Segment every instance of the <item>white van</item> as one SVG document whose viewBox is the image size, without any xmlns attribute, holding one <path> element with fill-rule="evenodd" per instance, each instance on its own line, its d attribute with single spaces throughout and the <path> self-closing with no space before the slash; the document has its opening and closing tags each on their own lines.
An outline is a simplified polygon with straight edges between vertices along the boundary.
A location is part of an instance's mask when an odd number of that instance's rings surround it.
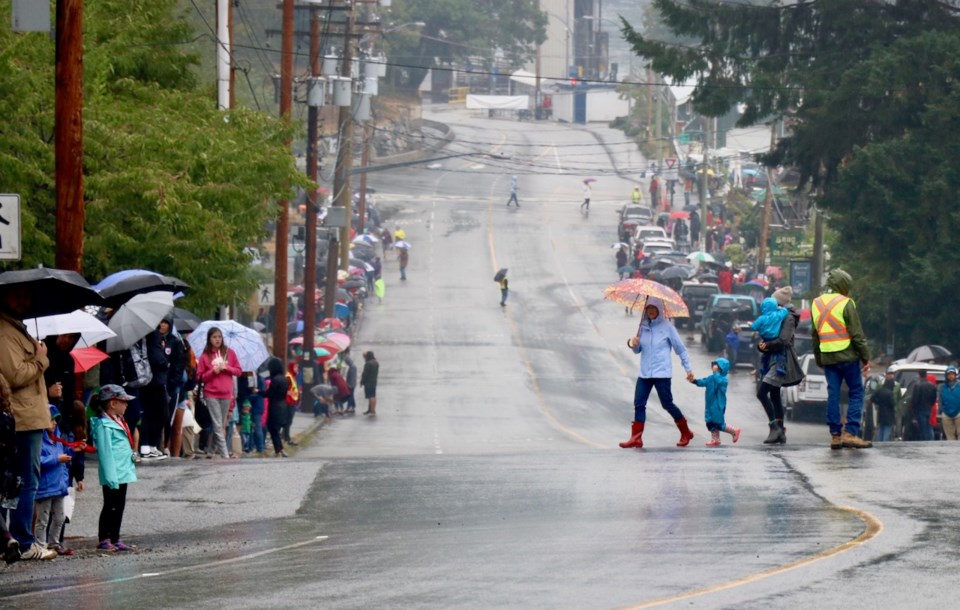
<svg viewBox="0 0 960 610">
<path fill-rule="evenodd" d="M 635 241 L 642 243 L 648 240 L 655 239 L 661 239 L 666 241 L 670 241 L 670 239 L 663 228 L 655 225 L 650 226 L 639 226 L 634 235 Z"/>
</svg>

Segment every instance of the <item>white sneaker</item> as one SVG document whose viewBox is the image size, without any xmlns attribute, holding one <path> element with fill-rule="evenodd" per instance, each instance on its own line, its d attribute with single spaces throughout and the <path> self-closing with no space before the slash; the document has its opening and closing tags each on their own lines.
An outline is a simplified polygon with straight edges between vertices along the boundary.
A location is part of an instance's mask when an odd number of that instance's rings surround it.
<svg viewBox="0 0 960 610">
<path fill-rule="evenodd" d="M 51 560 L 58 556 L 55 551 L 47 549 L 35 542 L 31 546 L 26 552 L 22 553 L 20 560 Z"/>
<path fill-rule="evenodd" d="M 162 460 L 167 459 L 168 456 L 156 450 L 153 450 L 148 453 L 143 455 L 142 458 L 145 461 L 158 461 Z"/>
</svg>

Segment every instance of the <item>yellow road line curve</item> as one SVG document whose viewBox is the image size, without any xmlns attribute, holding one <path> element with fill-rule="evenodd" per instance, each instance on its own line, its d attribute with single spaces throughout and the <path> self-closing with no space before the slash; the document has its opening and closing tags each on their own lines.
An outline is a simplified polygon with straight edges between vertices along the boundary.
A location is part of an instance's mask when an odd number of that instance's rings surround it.
<svg viewBox="0 0 960 610">
<path fill-rule="evenodd" d="M 678 602 L 746 585 L 804 567 L 819 561 L 830 558 L 863 545 L 880 534 L 884 528 L 883 524 L 878 518 L 867 512 L 851 506 L 839 506 L 835 509 L 854 515 L 862 521 L 866 527 L 863 532 L 855 538 L 832 548 L 802 559 L 726 582 L 656 599 L 636 605 L 625 607 L 621 610 L 641 610 Z"/>
<path fill-rule="evenodd" d="M 594 448 L 608 448 L 608 446 L 594 441 L 582 435 L 563 424 L 551 410 L 543 394 L 534 369 L 515 321 L 508 308 L 504 313 L 510 325 L 515 344 L 530 378 L 533 390 L 541 409 L 550 420 L 563 432 L 577 441 Z M 493 207 L 493 184 L 491 184 L 487 210 L 487 236 L 492 268 L 495 272 L 500 268 L 497 261 L 496 250 L 494 240 L 492 211 Z"/>
</svg>

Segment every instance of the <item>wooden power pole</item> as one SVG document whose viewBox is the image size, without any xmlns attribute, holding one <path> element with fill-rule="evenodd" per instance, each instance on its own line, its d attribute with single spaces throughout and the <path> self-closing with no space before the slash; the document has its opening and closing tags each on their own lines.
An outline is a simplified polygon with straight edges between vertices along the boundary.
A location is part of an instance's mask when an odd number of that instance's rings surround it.
<svg viewBox="0 0 960 610">
<path fill-rule="evenodd" d="M 349 262 L 350 234 L 352 215 L 352 191 L 350 181 L 350 172 L 353 162 L 353 131 L 352 105 L 339 107 L 338 122 L 338 130 L 339 138 L 334 183 L 335 205 L 345 208 L 346 225 L 340 232 L 340 268 L 346 270 Z M 347 11 L 344 33 L 344 44 L 341 67 L 341 76 L 350 77 L 352 73 L 353 53 L 353 43 L 352 38 L 353 22 L 355 17 L 352 5 Z"/>
<path fill-rule="evenodd" d="M 83 174 L 82 75 L 83 52 L 82 35 L 82 0 L 56 0 L 55 102 L 55 124 L 54 128 L 56 201 L 55 232 L 56 241 L 55 264 L 57 268 L 82 272 L 83 242 L 85 215 Z"/>
<path fill-rule="evenodd" d="M 278 214 L 276 234 L 275 271 L 275 310 L 273 336 L 273 353 L 286 363 L 287 345 L 288 238 L 289 226 L 289 201 L 283 200 L 278 202 Z M 283 0 L 282 17 L 281 70 L 280 113 L 281 119 L 286 122 L 290 120 L 292 100 L 293 52 L 294 24 L 294 0 Z"/>
</svg>

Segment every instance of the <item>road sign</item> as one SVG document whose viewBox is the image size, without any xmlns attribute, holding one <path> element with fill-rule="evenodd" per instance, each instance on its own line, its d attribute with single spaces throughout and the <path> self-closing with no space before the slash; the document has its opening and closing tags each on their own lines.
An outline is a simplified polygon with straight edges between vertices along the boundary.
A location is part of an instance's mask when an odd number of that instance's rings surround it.
<svg viewBox="0 0 960 610">
<path fill-rule="evenodd" d="M 20 196 L 15 194 L 0 194 L 0 260 L 21 260 L 21 255 Z"/>
<path fill-rule="evenodd" d="M 275 305 L 275 289 L 274 284 L 265 284 L 267 283 L 258 285 L 257 297 L 258 305 L 264 307 L 272 306 Z"/>
<path fill-rule="evenodd" d="M 678 169 L 678 158 L 663 158 L 663 176 L 665 180 L 679 180 Z"/>
</svg>

